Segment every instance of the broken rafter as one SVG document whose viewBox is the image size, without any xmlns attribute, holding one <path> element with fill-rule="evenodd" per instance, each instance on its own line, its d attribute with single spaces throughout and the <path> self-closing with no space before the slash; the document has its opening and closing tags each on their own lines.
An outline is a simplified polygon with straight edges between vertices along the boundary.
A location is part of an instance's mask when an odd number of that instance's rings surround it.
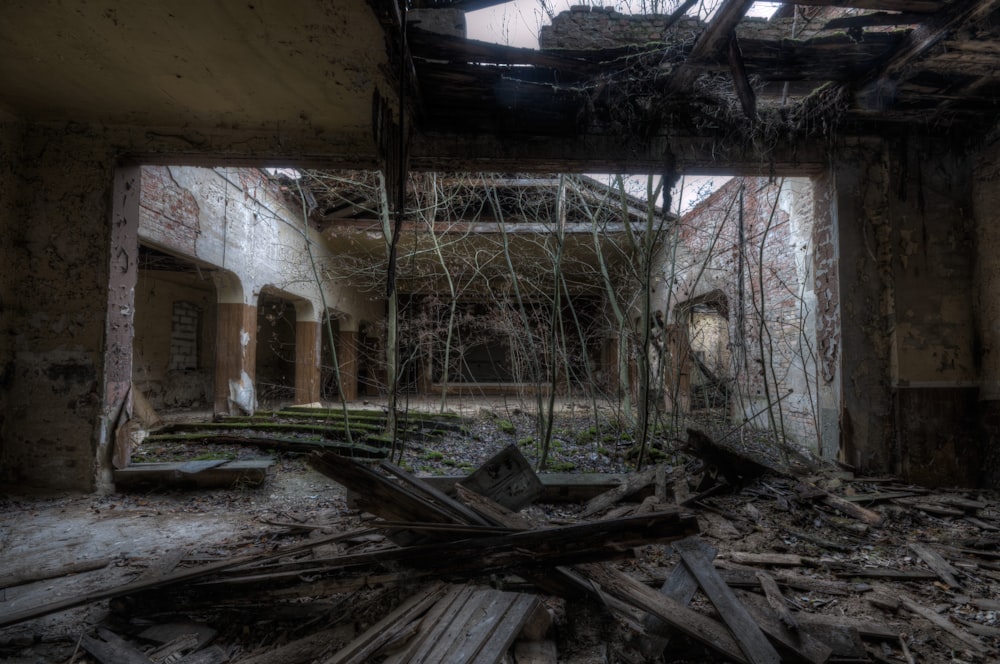
<svg viewBox="0 0 1000 664">
<path fill-rule="evenodd" d="M 723 60 L 727 47 L 734 36 L 736 27 L 753 3 L 753 0 L 728 0 L 718 9 L 705 30 L 701 33 L 686 60 L 674 74 L 669 83 L 669 88 L 674 91 L 689 89 L 699 74 L 699 67 L 707 63 L 715 63 Z"/>
<path fill-rule="evenodd" d="M 737 39 L 735 34 L 730 41 L 728 49 L 728 58 L 736 92 L 742 106 L 744 113 L 751 122 L 755 122 L 757 118 L 756 95 L 750 83 Z"/>
</svg>

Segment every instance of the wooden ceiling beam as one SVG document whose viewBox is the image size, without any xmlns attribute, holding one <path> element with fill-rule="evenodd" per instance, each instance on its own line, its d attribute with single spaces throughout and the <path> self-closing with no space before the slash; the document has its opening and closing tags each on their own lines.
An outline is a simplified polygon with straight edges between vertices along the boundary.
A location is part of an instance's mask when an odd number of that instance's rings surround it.
<svg viewBox="0 0 1000 664">
<path fill-rule="evenodd" d="M 975 2 L 953 2 L 925 20 L 906 36 L 881 68 L 853 86 L 855 92 L 867 101 L 869 105 L 877 108 L 890 106 L 893 102 L 899 85 L 922 57 L 952 32 L 970 24 L 983 21 L 1000 7 L 1000 0 L 982 0 Z"/>
<path fill-rule="evenodd" d="M 794 2 L 785 4 L 792 4 L 812 6 L 823 6 L 873 10 L 908 12 L 926 14 L 932 14 L 941 10 L 949 5 L 966 4 L 960 0 L 954 0 L 950 3 L 939 0 L 798 0 Z"/>
</svg>

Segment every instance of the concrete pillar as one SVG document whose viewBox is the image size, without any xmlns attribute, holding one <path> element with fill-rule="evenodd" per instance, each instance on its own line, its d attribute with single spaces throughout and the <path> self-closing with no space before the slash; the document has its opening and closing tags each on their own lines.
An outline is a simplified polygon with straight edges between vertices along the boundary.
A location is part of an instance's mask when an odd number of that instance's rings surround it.
<svg viewBox="0 0 1000 664">
<path fill-rule="evenodd" d="M 320 322 L 304 320 L 296 320 L 295 355 L 296 359 L 295 374 L 295 402 L 301 404 L 319 402 L 320 396 Z"/>
<path fill-rule="evenodd" d="M 256 407 L 254 379 L 256 360 L 256 338 L 257 310 L 255 306 L 238 303 L 219 303 L 218 308 L 216 345 L 214 413 L 222 414 L 252 413 Z"/>
<path fill-rule="evenodd" d="M 889 165 L 885 147 L 877 140 L 840 153 L 834 170 L 830 212 L 837 235 L 839 293 L 841 297 L 841 347 L 838 368 L 842 390 L 839 415 L 841 424 L 839 454 L 841 460 L 870 472 L 879 473 L 900 471 L 893 453 L 893 409 L 891 391 L 892 342 L 895 319 L 892 272 Z"/>
<path fill-rule="evenodd" d="M 837 217 L 833 213 L 833 174 L 825 174 L 813 180 L 814 219 L 812 245 L 814 288 L 816 303 L 814 318 L 815 332 L 816 380 L 819 450 L 820 457 L 836 460 L 839 456 L 841 434 L 840 423 L 841 391 L 841 376 L 840 367 L 842 351 L 839 252 L 839 233 L 836 225 Z"/>
<path fill-rule="evenodd" d="M 0 373 L 0 485 L 9 490 L 88 491 L 109 489 L 112 436 L 130 372 L 131 346 L 122 343 L 129 333 L 131 320 L 128 279 L 116 280 L 115 294 L 109 294 L 109 271 L 134 270 L 135 246 L 116 253 L 112 247 L 113 229 L 133 223 L 132 217 L 112 217 L 112 192 L 116 155 L 108 139 L 99 130 L 57 126 L 5 125 L 0 121 L 5 153 L 0 164 L 0 236 L 4 246 L 0 282 L 0 317 L 4 324 Z M 109 299 L 120 301 L 124 308 L 108 313 Z"/>
<path fill-rule="evenodd" d="M 358 331 L 340 330 L 339 337 L 338 357 L 340 374 L 340 389 L 342 398 L 347 401 L 353 401 L 357 399 L 358 395 Z"/>
</svg>

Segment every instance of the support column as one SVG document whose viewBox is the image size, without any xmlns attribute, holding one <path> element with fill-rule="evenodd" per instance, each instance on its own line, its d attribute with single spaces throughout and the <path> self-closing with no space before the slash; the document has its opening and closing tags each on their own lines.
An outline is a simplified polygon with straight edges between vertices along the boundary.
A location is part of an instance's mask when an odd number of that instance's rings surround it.
<svg viewBox="0 0 1000 664">
<path fill-rule="evenodd" d="M 252 413 L 256 407 L 256 398 L 254 380 L 256 360 L 256 337 L 257 307 L 238 303 L 219 303 L 218 308 L 214 412 L 220 414 Z"/>
<path fill-rule="evenodd" d="M 873 473 L 900 472 L 893 448 L 892 344 L 895 321 L 889 189 L 889 167 L 885 146 L 879 142 L 860 144 L 857 150 L 846 150 L 839 154 L 833 177 L 831 212 L 837 235 L 839 292 L 841 297 L 841 325 L 840 382 L 842 389 L 839 415 L 841 424 L 839 457 L 843 461 Z"/>
<path fill-rule="evenodd" d="M 355 401 L 358 396 L 358 332 L 341 330 L 339 334 L 338 361 L 339 361 L 341 397 L 346 401 Z"/>
<path fill-rule="evenodd" d="M 296 320 L 296 329 L 295 351 L 296 355 L 295 380 L 295 401 L 299 404 L 314 403 L 320 401 L 320 323 L 315 321 Z"/>
<path fill-rule="evenodd" d="M 131 327 L 131 307 L 108 312 L 109 301 L 125 304 L 130 293 L 126 279 L 134 267 L 135 247 L 116 253 L 112 246 L 113 226 L 122 229 L 136 221 L 126 215 L 116 219 L 111 210 L 115 151 L 102 131 L 69 127 L 14 125 L 0 121 L 5 156 L 0 167 L 0 233 L 4 247 L 0 281 L 0 317 L 4 324 L 0 392 L 0 485 L 9 490 L 89 491 L 109 489 L 112 436 L 130 378 L 130 346 L 125 338 Z M 115 293 L 109 293 L 109 271 L 116 270 L 125 276 L 115 280 Z M 119 210 L 136 209 L 127 201 Z"/>
<path fill-rule="evenodd" d="M 665 336 L 666 340 L 665 349 L 669 364 L 664 374 L 664 384 L 665 412 L 689 413 L 691 409 L 690 366 L 689 360 L 690 346 L 687 323 L 674 323 L 665 326 Z"/>
</svg>

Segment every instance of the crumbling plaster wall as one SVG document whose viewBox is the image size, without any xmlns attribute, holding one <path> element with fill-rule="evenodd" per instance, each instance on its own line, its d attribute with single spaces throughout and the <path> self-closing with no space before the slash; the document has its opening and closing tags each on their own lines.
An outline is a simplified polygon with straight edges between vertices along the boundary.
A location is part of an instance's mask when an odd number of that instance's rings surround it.
<svg viewBox="0 0 1000 664">
<path fill-rule="evenodd" d="M 324 277 L 322 292 L 317 284 L 312 260 L 321 275 L 329 275 L 329 267 L 336 259 L 318 232 L 305 226 L 300 205 L 286 198 L 280 187 L 254 168 L 208 168 L 149 166 L 143 168 L 143 197 L 140 237 L 143 242 L 213 269 L 217 288 L 217 328 L 213 407 L 216 412 L 252 411 L 262 389 L 276 388 L 283 395 L 294 377 L 296 393 L 313 394 L 319 380 L 318 362 L 311 366 L 309 358 L 319 352 L 318 326 L 324 318 L 324 305 L 337 315 L 341 335 L 356 335 L 362 322 L 381 322 L 384 312 L 378 301 L 361 294 L 355 287 Z M 261 294 L 266 293 L 295 305 L 290 320 L 292 341 L 275 342 L 268 325 L 261 323 Z M 281 346 L 281 361 L 276 364 L 275 343 Z M 316 343 L 313 352 L 305 347 Z"/>
<path fill-rule="evenodd" d="M 76 127 L 8 126 L 4 125 L 0 189 L 4 199 L 0 212 L 4 251 L 3 283 L 4 317 L 3 364 L 0 478 L 4 486 L 24 489 L 57 487 L 85 491 L 109 485 L 105 470 L 96 460 L 109 454 L 108 428 L 98 424 L 114 419 L 121 390 L 112 387 L 109 405 L 101 399 L 107 382 L 121 383 L 119 374 L 130 369 L 127 358 L 117 358 L 106 334 L 109 299 L 110 238 L 112 230 L 112 187 L 116 155 L 97 130 Z M 120 334 L 130 334 L 130 310 L 118 308 L 111 323 Z M 116 270 L 128 272 L 134 253 L 116 256 Z"/>
<path fill-rule="evenodd" d="M 140 240 L 197 262 L 221 269 L 235 276 L 242 288 L 221 289 L 219 301 L 256 306 L 261 292 L 265 287 L 313 304 L 314 321 L 321 321 L 322 303 L 306 249 L 301 210 L 288 205 L 277 186 L 255 168 L 206 168 L 163 166 L 145 166 L 142 175 L 142 214 L 140 228 Z M 382 313 L 378 306 L 349 285 L 327 282 L 324 294 L 327 307 L 339 312 L 341 329 L 356 330 L 362 320 L 381 320 Z M 335 259 L 321 243 L 313 245 L 313 253 L 320 266 Z M 320 239 L 319 233 L 310 230 L 310 238 L 314 243 Z"/>
<path fill-rule="evenodd" d="M 780 404 L 774 411 L 777 426 L 798 443 L 817 450 L 817 400 L 814 313 L 816 309 L 812 255 L 813 207 L 812 183 L 806 178 L 787 178 L 774 183 L 764 178 L 733 178 L 680 220 L 677 259 L 674 264 L 665 256 L 660 277 L 663 283 L 674 283 L 671 291 L 663 290 L 660 308 L 667 308 L 670 321 L 684 315 L 685 305 L 717 292 L 725 296 L 729 329 L 730 357 L 728 376 L 732 379 L 731 416 L 768 427 L 767 403 Z"/>
</svg>

